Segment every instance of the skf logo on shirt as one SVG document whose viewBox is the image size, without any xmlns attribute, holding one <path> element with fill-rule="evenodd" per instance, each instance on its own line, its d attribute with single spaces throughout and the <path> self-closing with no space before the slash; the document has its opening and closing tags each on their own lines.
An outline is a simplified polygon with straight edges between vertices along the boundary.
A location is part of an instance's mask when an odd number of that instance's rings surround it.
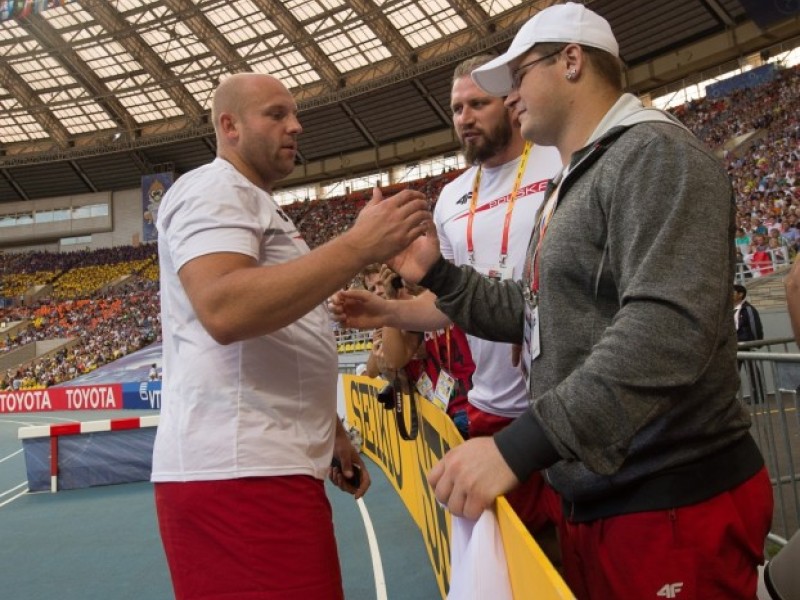
<svg viewBox="0 0 800 600">
<path fill-rule="evenodd" d="M 471 197 L 472 196 L 472 192 L 470 191 L 465 194 L 455 202 L 458 205 L 462 205 L 467 203 Z"/>
<path fill-rule="evenodd" d="M 676 583 L 666 584 L 661 588 L 658 591 L 656 595 L 660 597 L 673 599 L 678 597 L 678 595 L 681 591 L 683 586 L 683 582 L 674 582 Z"/>
</svg>

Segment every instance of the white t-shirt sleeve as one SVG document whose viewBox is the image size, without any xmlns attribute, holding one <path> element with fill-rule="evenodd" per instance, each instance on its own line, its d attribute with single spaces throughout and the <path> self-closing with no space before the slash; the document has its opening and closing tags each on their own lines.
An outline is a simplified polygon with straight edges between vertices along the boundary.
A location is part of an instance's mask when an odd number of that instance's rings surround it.
<svg viewBox="0 0 800 600">
<path fill-rule="evenodd" d="M 192 189 L 171 198 L 176 204 L 167 207 L 170 216 L 164 220 L 164 228 L 168 232 L 169 248 L 174 268 L 178 270 L 189 261 L 200 256 L 218 252 L 233 252 L 259 259 L 261 240 L 271 223 L 264 222 L 264 211 L 259 211 L 258 192 L 233 185 L 228 180 Z M 208 202 L 208 197 L 214 197 L 214 203 Z"/>
</svg>

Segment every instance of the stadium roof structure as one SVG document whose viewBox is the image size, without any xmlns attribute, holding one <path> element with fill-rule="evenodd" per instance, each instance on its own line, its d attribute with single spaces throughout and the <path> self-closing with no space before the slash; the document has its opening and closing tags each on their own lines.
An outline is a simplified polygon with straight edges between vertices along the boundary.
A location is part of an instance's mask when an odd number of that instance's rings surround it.
<svg viewBox="0 0 800 600">
<path fill-rule="evenodd" d="M 166 170 L 179 174 L 210 161 L 216 153 L 209 113 L 212 90 L 225 75 L 247 71 L 270 73 L 283 80 L 297 98 L 304 130 L 299 143 L 298 165 L 286 185 L 339 178 L 380 167 L 456 150 L 449 110 L 450 77 L 455 63 L 477 53 L 503 51 L 525 20 L 556 1 L 550 0 L 0 0 L 0 203 L 140 187 L 142 175 Z M 723 65 L 734 67 L 747 56 L 783 44 L 799 45 L 800 23 L 797 0 L 588 0 L 584 3 L 610 21 L 619 41 L 629 90 L 640 93 L 684 84 L 693 73 Z"/>
</svg>

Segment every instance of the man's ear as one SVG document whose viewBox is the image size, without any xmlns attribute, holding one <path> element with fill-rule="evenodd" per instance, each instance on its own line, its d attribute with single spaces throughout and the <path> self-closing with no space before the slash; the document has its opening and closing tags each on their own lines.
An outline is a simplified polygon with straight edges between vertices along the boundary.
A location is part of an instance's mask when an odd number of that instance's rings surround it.
<svg viewBox="0 0 800 600">
<path fill-rule="evenodd" d="M 564 57 L 564 61 L 565 77 L 571 80 L 576 79 L 581 73 L 584 67 L 585 61 L 585 56 L 582 48 L 577 44 L 572 43 L 566 46 L 562 52 Z"/>
<path fill-rule="evenodd" d="M 238 136 L 237 121 L 235 117 L 230 113 L 222 113 L 219 118 L 221 132 L 227 137 L 234 137 Z"/>
</svg>

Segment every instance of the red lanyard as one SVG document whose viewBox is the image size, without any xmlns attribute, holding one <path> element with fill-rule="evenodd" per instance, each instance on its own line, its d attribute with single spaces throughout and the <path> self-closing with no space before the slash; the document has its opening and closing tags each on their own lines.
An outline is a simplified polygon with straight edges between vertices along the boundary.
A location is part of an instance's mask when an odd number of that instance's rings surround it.
<svg viewBox="0 0 800 600">
<path fill-rule="evenodd" d="M 546 203 L 543 208 L 538 227 L 538 238 L 531 261 L 533 272 L 531 279 L 531 288 L 534 294 L 538 294 L 539 288 L 539 261 L 541 248 L 544 237 L 557 205 L 559 193 L 563 176 L 558 184 L 547 199 Z"/>
<path fill-rule="evenodd" d="M 451 342 L 450 331 L 453 325 L 448 325 L 445 329 L 447 356 L 447 371 L 452 374 L 451 349 Z M 438 332 L 433 331 L 434 350 L 437 361 L 441 369 L 442 363 L 438 340 Z"/>
<path fill-rule="evenodd" d="M 532 146 L 531 142 L 526 142 L 523 150 L 515 179 L 514 185 L 508 202 L 505 216 L 501 247 L 499 264 L 504 267 L 508 254 L 508 243 L 511 219 L 512 214 L 528 159 Z M 479 165 L 474 179 L 470 205 L 470 211 L 467 224 L 467 246 L 470 263 L 474 265 L 474 247 L 472 234 L 473 228 L 474 217 L 477 210 L 479 190 L 482 173 L 482 165 Z"/>
</svg>

